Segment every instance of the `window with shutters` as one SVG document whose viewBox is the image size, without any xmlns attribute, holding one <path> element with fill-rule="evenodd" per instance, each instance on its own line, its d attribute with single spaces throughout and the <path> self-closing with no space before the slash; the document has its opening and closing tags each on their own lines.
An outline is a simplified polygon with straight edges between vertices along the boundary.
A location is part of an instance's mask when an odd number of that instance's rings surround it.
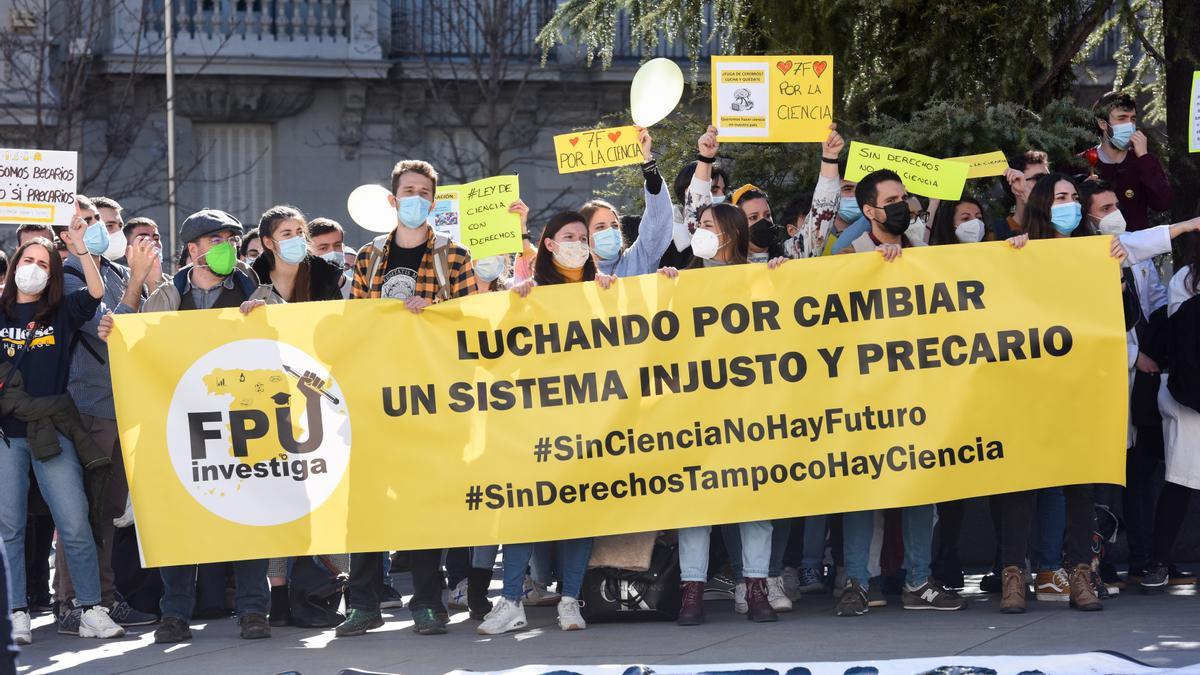
<svg viewBox="0 0 1200 675">
<path fill-rule="evenodd" d="M 195 124 L 193 128 L 200 160 L 198 195 L 201 199 L 198 208 L 214 208 L 224 210 L 234 215 L 249 228 L 267 208 L 273 205 L 271 184 L 272 172 L 272 126 L 268 124 Z"/>
</svg>

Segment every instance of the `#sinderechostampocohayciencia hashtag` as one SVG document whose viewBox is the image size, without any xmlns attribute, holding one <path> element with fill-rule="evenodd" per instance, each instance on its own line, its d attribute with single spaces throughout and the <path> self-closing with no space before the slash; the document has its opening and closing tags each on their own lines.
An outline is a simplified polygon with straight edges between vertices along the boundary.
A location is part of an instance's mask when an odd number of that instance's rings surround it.
<svg viewBox="0 0 1200 675">
<path fill-rule="evenodd" d="M 467 509 L 470 511 L 478 510 L 481 503 L 483 494 L 481 486 L 477 485 L 473 485 L 466 491 L 466 499 Z"/>
</svg>

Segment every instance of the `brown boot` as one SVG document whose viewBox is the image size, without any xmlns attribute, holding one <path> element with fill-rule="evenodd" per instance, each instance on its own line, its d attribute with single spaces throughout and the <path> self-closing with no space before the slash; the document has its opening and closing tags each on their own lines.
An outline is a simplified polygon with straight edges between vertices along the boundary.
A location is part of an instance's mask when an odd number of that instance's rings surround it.
<svg viewBox="0 0 1200 675">
<path fill-rule="evenodd" d="M 1026 612 L 1026 597 L 1027 587 L 1024 570 L 1017 566 L 1006 566 L 1002 571 L 1002 594 L 1000 606 L 1002 613 L 1011 614 L 1022 613 Z"/>
<path fill-rule="evenodd" d="M 1087 564 L 1078 564 L 1072 570 L 1069 577 L 1070 589 L 1070 607 L 1083 611 L 1101 611 L 1103 607 L 1092 586 L 1090 577 L 1091 567 Z"/>
<path fill-rule="evenodd" d="M 748 617 L 751 622 L 773 622 L 778 620 L 777 614 L 771 606 L 768 597 L 765 578 L 746 578 L 747 589 Z"/>
<path fill-rule="evenodd" d="M 678 625 L 685 626 L 702 625 L 705 621 L 703 602 L 703 597 L 705 586 L 705 582 L 682 582 L 682 599 L 681 608 L 677 620 Z"/>
</svg>

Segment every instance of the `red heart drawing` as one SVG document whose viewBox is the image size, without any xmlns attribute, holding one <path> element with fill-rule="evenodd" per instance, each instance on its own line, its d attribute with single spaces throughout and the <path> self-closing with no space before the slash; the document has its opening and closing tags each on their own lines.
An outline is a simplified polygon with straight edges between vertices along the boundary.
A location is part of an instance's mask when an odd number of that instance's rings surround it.
<svg viewBox="0 0 1200 675">
<path fill-rule="evenodd" d="M 826 69 L 828 65 L 826 61 L 817 61 L 813 63 L 813 69 L 816 74 L 819 78 Z"/>
<path fill-rule="evenodd" d="M 622 131 L 614 131 L 607 134 L 611 142 L 615 143 L 621 135 Z"/>
<path fill-rule="evenodd" d="M 574 137 L 569 139 L 570 145 L 574 146 L 578 143 L 579 139 L 579 137 Z"/>
<path fill-rule="evenodd" d="M 782 74 L 787 75 L 793 66 L 793 62 L 790 60 L 784 61 L 777 62 L 776 67 L 780 70 Z"/>
</svg>

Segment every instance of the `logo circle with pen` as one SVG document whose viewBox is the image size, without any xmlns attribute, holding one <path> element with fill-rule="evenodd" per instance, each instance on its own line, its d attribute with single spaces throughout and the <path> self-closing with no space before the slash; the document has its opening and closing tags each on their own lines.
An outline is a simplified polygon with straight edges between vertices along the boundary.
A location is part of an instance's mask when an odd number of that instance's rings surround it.
<svg viewBox="0 0 1200 675">
<path fill-rule="evenodd" d="M 344 394 L 325 366 L 297 347 L 270 340 L 241 340 L 223 345 L 199 358 L 182 376 L 173 394 L 167 418 L 167 446 L 173 469 L 189 494 L 211 513 L 242 525 L 268 526 L 291 522 L 316 510 L 337 488 L 350 462 L 351 428 Z"/>
</svg>

